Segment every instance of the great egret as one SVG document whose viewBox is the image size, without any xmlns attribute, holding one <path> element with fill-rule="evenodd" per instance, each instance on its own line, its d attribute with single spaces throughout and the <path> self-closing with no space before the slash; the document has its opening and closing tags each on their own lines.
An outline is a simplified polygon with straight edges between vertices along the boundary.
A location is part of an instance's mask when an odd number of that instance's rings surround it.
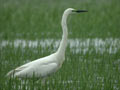
<svg viewBox="0 0 120 90">
<path fill-rule="evenodd" d="M 61 39 L 60 45 L 57 51 L 54 53 L 48 56 L 41 58 L 25 64 L 15 69 L 10 71 L 11 72 L 8 72 L 7 76 L 10 76 L 22 78 L 28 77 L 26 78 L 32 78 L 33 76 L 34 73 L 34 77 L 37 78 L 42 78 L 44 81 L 44 77 L 45 78 L 49 75 L 55 72 L 59 69 L 60 69 L 65 59 L 65 51 L 67 44 L 68 29 L 67 28 L 67 21 L 66 23 L 68 15 L 71 15 L 69 14 L 73 13 L 88 12 L 85 10 L 76 10 L 72 8 L 69 8 L 65 10 L 63 14 L 61 23 L 63 32 L 62 41 Z"/>
</svg>

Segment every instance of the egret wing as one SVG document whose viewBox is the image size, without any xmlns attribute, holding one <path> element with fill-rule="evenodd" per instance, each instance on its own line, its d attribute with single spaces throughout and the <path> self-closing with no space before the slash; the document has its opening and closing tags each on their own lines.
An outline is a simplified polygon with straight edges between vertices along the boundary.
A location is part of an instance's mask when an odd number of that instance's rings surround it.
<svg viewBox="0 0 120 90">
<path fill-rule="evenodd" d="M 15 69 L 14 69 L 7 73 L 7 76 L 15 75 L 14 74 L 23 70 L 27 68 L 27 66 L 28 68 L 30 63 L 26 63 L 28 64 L 25 64 Z"/>
<path fill-rule="evenodd" d="M 38 76 L 39 75 L 42 77 L 47 76 L 57 71 L 58 66 L 57 63 L 51 63 L 43 65 L 42 65 L 37 69 L 39 70 L 35 72 L 38 72 Z"/>
<path fill-rule="evenodd" d="M 11 72 L 15 74 L 14 75 L 15 77 L 19 77 L 24 78 L 24 77 L 31 78 L 33 77 L 33 74 L 36 78 L 48 76 L 49 75 L 57 70 L 58 65 L 56 63 L 42 64 L 38 65 L 40 64 L 36 63 L 35 64 L 31 64 L 31 66 L 29 65 L 30 66 L 24 65 L 22 66 L 17 68 L 9 73 L 11 74 Z"/>
</svg>

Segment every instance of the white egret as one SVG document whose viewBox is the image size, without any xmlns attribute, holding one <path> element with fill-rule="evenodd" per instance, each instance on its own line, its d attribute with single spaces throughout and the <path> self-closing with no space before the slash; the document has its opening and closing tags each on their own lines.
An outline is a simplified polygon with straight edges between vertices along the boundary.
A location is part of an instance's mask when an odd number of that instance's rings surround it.
<svg viewBox="0 0 120 90">
<path fill-rule="evenodd" d="M 66 23 L 68 15 L 70 15 L 72 13 L 87 12 L 84 10 L 76 10 L 72 8 L 69 8 L 65 10 L 63 14 L 61 23 L 63 32 L 62 41 L 61 39 L 60 45 L 57 51 L 54 53 L 48 56 L 41 58 L 25 64 L 15 69 L 10 71 L 11 72 L 8 72 L 7 76 L 11 76 L 13 75 L 14 77 L 25 78 L 23 77 L 32 78 L 33 76 L 34 73 L 34 77 L 37 78 L 42 78 L 44 81 L 44 77 L 45 78 L 49 75 L 55 72 L 59 69 L 60 69 L 65 59 L 65 51 L 67 44 L 68 29 L 67 28 L 67 21 Z"/>
</svg>

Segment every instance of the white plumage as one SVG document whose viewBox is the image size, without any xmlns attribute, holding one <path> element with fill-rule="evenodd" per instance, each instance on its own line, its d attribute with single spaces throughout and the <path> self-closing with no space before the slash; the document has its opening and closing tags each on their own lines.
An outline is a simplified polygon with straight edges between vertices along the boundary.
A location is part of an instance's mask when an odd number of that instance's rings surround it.
<svg viewBox="0 0 120 90">
<path fill-rule="evenodd" d="M 57 53 L 53 53 L 55 54 L 51 54 L 50 56 L 44 57 L 28 63 L 21 66 L 9 72 L 7 75 L 10 75 L 16 77 L 25 78 L 23 77 L 32 78 L 33 76 L 34 73 L 34 77 L 38 78 L 42 78 L 47 76 L 56 71 L 60 68 L 60 64 L 56 61 L 61 58 L 57 58 Z"/>
<path fill-rule="evenodd" d="M 67 44 L 67 35 L 68 37 L 67 25 L 66 21 L 69 14 L 77 12 L 87 12 L 82 10 L 77 10 L 70 8 L 69 8 L 65 10 L 63 14 L 61 23 L 63 32 L 62 41 L 61 39 L 60 45 L 57 51 L 57 52 L 54 53 L 48 56 L 38 59 L 23 65 L 11 71 L 6 75 L 8 76 L 12 76 L 22 78 L 26 77 L 28 78 L 32 78 L 34 74 L 34 77 L 39 78 L 43 78 L 43 79 L 49 75 L 57 71 L 62 65 L 64 61 L 65 57 L 65 51 Z"/>
</svg>

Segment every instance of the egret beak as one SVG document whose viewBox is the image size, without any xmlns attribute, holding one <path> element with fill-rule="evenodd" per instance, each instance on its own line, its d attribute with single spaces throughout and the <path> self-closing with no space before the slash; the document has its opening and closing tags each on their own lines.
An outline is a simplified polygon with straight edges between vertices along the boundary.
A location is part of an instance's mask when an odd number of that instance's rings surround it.
<svg viewBox="0 0 120 90">
<path fill-rule="evenodd" d="M 84 12 L 89 12 L 86 10 L 74 10 L 71 12 L 75 12 L 79 13 Z"/>
</svg>

